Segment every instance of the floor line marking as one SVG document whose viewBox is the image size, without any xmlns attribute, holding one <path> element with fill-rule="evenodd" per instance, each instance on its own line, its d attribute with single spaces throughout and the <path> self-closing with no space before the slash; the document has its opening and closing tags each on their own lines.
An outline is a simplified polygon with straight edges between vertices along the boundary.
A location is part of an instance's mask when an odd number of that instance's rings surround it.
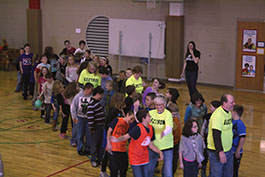
<svg viewBox="0 0 265 177">
<path fill-rule="evenodd" d="M 58 171 L 54 173 L 47 176 L 48 177 L 54 176 L 65 171 L 77 166 L 78 166 L 91 160 L 89 159 L 87 160 L 86 160 L 77 164 L 73 165 Z"/>
</svg>

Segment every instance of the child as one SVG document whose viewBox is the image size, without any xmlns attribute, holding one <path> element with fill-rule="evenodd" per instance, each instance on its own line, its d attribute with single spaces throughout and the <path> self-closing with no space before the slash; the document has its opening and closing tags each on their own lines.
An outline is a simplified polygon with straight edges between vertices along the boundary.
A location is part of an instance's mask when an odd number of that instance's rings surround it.
<svg viewBox="0 0 265 177">
<path fill-rule="evenodd" d="M 63 86 L 61 82 L 62 81 L 57 80 L 55 81 L 54 82 L 52 96 L 51 100 L 51 104 L 54 111 L 53 115 L 52 130 L 53 131 L 57 131 L 56 126 L 59 113 L 60 110 L 62 110 L 62 104 L 59 103 L 63 102 L 61 100 L 63 99 L 62 94 L 64 90 Z"/>
<path fill-rule="evenodd" d="M 68 125 L 68 121 L 70 114 L 70 107 L 72 100 L 77 93 L 78 93 L 77 86 L 75 82 L 70 82 L 72 83 L 68 84 L 61 95 L 58 100 L 59 105 L 62 105 L 62 117 L 63 117 L 60 131 L 60 135 L 59 136 L 64 139 L 67 138 L 66 133 Z M 73 127 L 73 123 L 71 118 L 72 129 Z"/>
<path fill-rule="evenodd" d="M 72 55 L 68 57 L 68 61 L 65 73 L 66 80 L 69 82 L 77 82 L 78 75 L 77 73 L 78 69 L 78 65 L 76 64 L 73 56 Z"/>
<path fill-rule="evenodd" d="M 240 164 L 241 159 L 243 154 L 243 148 L 242 150 L 246 137 L 246 129 L 245 125 L 241 119 L 244 109 L 243 106 L 239 105 L 234 105 L 233 112 L 232 110 L 232 115 L 233 121 L 232 119 L 233 125 L 233 143 L 232 148 L 234 153 L 233 176 L 234 177 L 238 177 L 238 172 Z"/>
<path fill-rule="evenodd" d="M 59 58 L 54 52 L 53 47 L 49 46 L 47 46 L 46 48 L 45 46 L 44 55 L 48 56 L 47 57 L 48 61 L 49 64 L 50 62 L 51 68 L 52 69 L 50 69 L 53 75 L 54 80 L 55 79 L 56 71 L 56 64 Z"/>
<path fill-rule="evenodd" d="M 47 81 L 44 83 L 42 92 L 40 94 L 38 97 L 39 100 L 43 94 L 44 96 L 45 111 L 46 113 L 45 118 L 45 122 L 46 124 L 50 124 L 50 112 L 52 108 L 51 101 L 53 87 L 54 81 L 53 82 L 53 77 L 52 72 L 51 74 L 50 72 L 45 75 Z"/>
<path fill-rule="evenodd" d="M 110 160 L 109 165 L 111 175 L 109 176 L 113 177 L 117 177 L 119 172 L 120 177 L 126 177 L 126 175 L 128 167 L 128 163 L 127 144 L 127 140 L 126 140 L 119 142 L 111 142 L 109 137 L 113 136 L 117 138 L 127 133 L 129 128 L 129 124 L 133 122 L 135 120 L 133 112 L 129 111 L 124 118 L 119 117 L 115 119 L 110 123 L 109 128 L 107 134 L 107 146 L 106 148 L 109 154 L 110 154 L 109 159 Z"/>
<path fill-rule="evenodd" d="M 98 73 L 97 70 L 98 69 L 96 63 L 92 62 L 89 62 L 87 68 L 82 70 L 82 71 L 79 77 L 78 82 L 80 88 L 83 88 L 86 83 L 91 83 L 94 87 L 95 89 L 96 87 L 101 85 L 101 78 Z"/>
<path fill-rule="evenodd" d="M 129 131 L 126 135 L 121 136 L 118 138 L 112 136 L 111 139 L 112 142 L 118 142 L 126 140 L 130 138 L 131 138 L 128 151 L 129 155 L 129 161 L 133 170 L 133 173 L 135 177 L 148 177 L 149 157 L 149 153 L 148 148 L 152 149 L 154 152 L 158 153 L 160 157 L 158 160 L 163 160 L 163 153 L 154 145 L 152 141 L 155 139 L 153 127 L 148 124 L 151 122 L 151 118 L 149 113 L 147 109 L 143 109 L 143 110 L 138 111 L 136 115 L 140 123 Z"/>
<path fill-rule="evenodd" d="M 28 94 L 28 89 L 30 81 L 31 69 L 33 61 L 33 53 L 31 53 L 31 46 L 29 44 L 25 44 L 24 47 L 25 53 L 23 53 L 20 57 L 20 62 L 19 60 L 20 66 L 20 70 L 22 75 L 23 89 L 24 94 L 23 95 L 24 100 L 27 100 Z"/>
<path fill-rule="evenodd" d="M 220 105 L 220 101 L 216 100 L 215 100 L 210 103 L 210 112 L 206 114 L 203 118 L 204 120 L 200 133 L 201 135 L 204 139 L 204 141 L 207 148 L 208 127 L 209 124 L 210 118 L 212 114 Z M 204 151 L 204 156 L 205 158 L 203 162 L 202 163 L 201 175 L 202 177 L 206 177 L 206 171 L 208 159 L 208 154 L 206 148 Z"/>
<path fill-rule="evenodd" d="M 41 58 L 41 63 L 37 65 L 34 71 L 34 75 L 35 81 L 37 81 L 39 77 L 41 69 L 44 67 L 45 67 L 49 70 L 47 71 L 50 71 L 50 64 L 46 63 L 48 62 L 47 56 L 46 58 L 46 55 L 42 55 Z"/>
<path fill-rule="evenodd" d="M 107 82 L 106 80 L 106 94 L 103 95 L 107 97 L 104 97 L 106 105 L 105 103 L 105 112 L 108 112 L 109 110 L 112 97 L 115 93 L 114 89 L 113 88 L 113 82 L 112 80 L 108 80 Z"/>
<path fill-rule="evenodd" d="M 107 140 L 106 139 L 106 133 L 109 127 L 109 125 L 115 118 L 120 117 L 124 117 L 125 114 L 124 113 L 123 108 L 125 107 L 124 100 L 124 95 L 121 93 L 118 93 L 114 94 L 111 100 L 110 108 L 106 115 L 105 126 L 103 142 L 103 147 L 105 150 Z M 109 160 L 109 155 L 107 151 L 105 151 L 103 161 L 102 159 L 102 163 L 100 175 L 103 177 L 107 175 L 106 172 L 107 165 Z"/>
<path fill-rule="evenodd" d="M 100 67 L 104 67 L 107 68 L 108 72 L 109 70 L 109 74 L 112 78 L 112 68 L 109 64 L 109 60 L 105 57 L 100 57 L 100 58 L 99 62 L 100 61 L 99 65 Z"/>
<path fill-rule="evenodd" d="M 22 77 L 19 64 L 20 57 L 23 53 L 24 55 L 24 48 L 20 48 L 20 54 L 18 58 L 17 58 L 15 62 L 17 73 L 17 84 L 15 92 L 19 92 L 23 90 L 22 87 L 23 87 L 22 82 Z"/>
<path fill-rule="evenodd" d="M 118 87 L 118 92 L 123 93 L 125 93 L 125 86 L 126 78 L 126 74 L 124 70 L 122 70 L 119 72 L 119 76 L 116 81 L 117 81 Z"/>
<path fill-rule="evenodd" d="M 91 134 L 91 156 L 92 154 L 91 163 L 92 167 L 97 167 L 101 162 L 103 156 L 103 152 L 101 146 L 102 146 L 103 134 L 104 130 L 105 118 L 103 107 L 101 106 L 100 101 L 102 98 L 104 94 L 104 90 L 99 86 L 93 90 L 93 96 L 90 101 L 87 107 L 88 107 L 87 114 L 88 123 Z"/>
<path fill-rule="evenodd" d="M 104 91 L 104 95 L 100 102 L 103 107 L 103 109 L 105 108 L 106 104 L 107 91 L 106 84 L 107 81 L 112 81 L 112 79 L 109 75 L 109 71 L 106 69 L 108 68 L 102 67 L 99 68 L 99 73 L 101 77 L 101 87 Z"/>
<path fill-rule="evenodd" d="M 133 69 L 133 75 L 126 80 L 126 87 L 130 85 L 134 85 L 136 89 L 136 92 L 142 94 L 143 88 L 144 90 L 142 78 L 141 76 L 143 72 L 143 68 L 140 66 L 135 66 Z"/>
<path fill-rule="evenodd" d="M 127 79 L 132 76 L 132 69 L 131 68 L 127 68 L 125 72 L 126 72 L 126 79 Z"/>
<path fill-rule="evenodd" d="M 156 96 L 156 93 L 152 92 L 151 92 L 147 94 L 145 99 L 146 109 L 149 111 L 155 109 L 155 105 L 154 100 Z"/>
<path fill-rule="evenodd" d="M 40 76 L 37 81 L 38 85 L 38 94 L 36 95 L 40 95 L 43 89 L 43 86 L 46 81 L 47 81 L 46 79 L 46 75 L 48 72 L 48 68 L 44 67 L 42 67 Z M 44 106 L 40 108 L 41 112 L 41 116 L 39 117 L 44 118 L 45 118 L 44 111 L 45 107 Z"/>
<path fill-rule="evenodd" d="M 81 59 L 80 64 L 82 64 L 82 63 L 87 61 L 90 62 L 92 61 L 91 55 L 91 51 L 90 50 L 86 50 L 84 54 L 84 57 Z"/>
<path fill-rule="evenodd" d="M 75 125 L 77 129 L 77 153 L 82 156 L 86 155 L 90 153 L 90 133 L 88 128 L 87 111 L 87 106 L 91 97 L 91 94 L 93 90 L 93 85 L 90 83 L 86 83 L 84 86 L 84 90 L 79 92 L 73 99 L 72 103 L 71 104 L 71 112 L 73 123 L 78 125 Z M 86 136 L 86 140 L 85 145 L 83 139 L 85 135 Z M 83 144 L 85 148 L 83 151 Z"/>
<path fill-rule="evenodd" d="M 205 145 L 201 136 L 198 132 L 198 124 L 196 120 L 193 119 L 189 119 L 185 122 L 184 127 L 182 133 L 179 149 L 180 168 L 184 169 L 183 170 L 183 176 L 186 177 L 197 177 L 198 175 L 198 168 L 201 168 L 202 164 L 201 163 L 204 159 L 203 152 Z"/>
<path fill-rule="evenodd" d="M 74 53 L 74 55 L 78 54 L 82 54 L 82 56 L 85 52 L 85 50 L 86 44 L 84 40 L 81 40 L 79 43 L 79 48 L 76 49 Z"/>
<path fill-rule="evenodd" d="M 124 102 L 126 106 L 124 109 L 124 113 L 127 114 L 131 108 L 133 104 L 133 98 L 136 94 L 136 89 L 134 85 L 130 85 L 126 87 L 126 92 L 128 96 L 126 97 Z"/>
<path fill-rule="evenodd" d="M 62 53 L 59 57 L 59 59 L 57 63 L 56 71 L 56 75 L 55 77 L 56 79 L 61 81 L 64 84 L 62 85 L 67 85 L 67 81 L 65 76 L 65 72 L 67 63 L 66 60 L 66 56 L 63 54 Z"/>
<path fill-rule="evenodd" d="M 145 99 L 147 94 L 151 92 L 153 92 L 157 94 L 161 93 L 160 92 L 159 89 L 163 89 L 165 88 L 165 84 L 161 79 L 157 78 L 156 78 L 153 80 L 152 87 L 147 87 L 144 92 L 143 94 L 143 98 L 142 103 L 145 107 L 146 106 Z"/>
<path fill-rule="evenodd" d="M 167 99 L 167 105 L 169 105 L 171 103 L 177 104 L 177 102 L 176 102 L 179 96 L 179 93 L 177 89 L 175 88 L 168 88 L 166 94 L 165 95 Z"/>
<path fill-rule="evenodd" d="M 173 121 L 173 135 L 174 139 L 173 156 L 173 177 L 177 169 L 177 163 L 179 159 L 179 145 L 182 131 L 181 129 L 180 120 L 179 109 L 177 105 L 173 103 L 170 103 L 168 106 L 168 110 L 172 113 Z"/>
</svg>

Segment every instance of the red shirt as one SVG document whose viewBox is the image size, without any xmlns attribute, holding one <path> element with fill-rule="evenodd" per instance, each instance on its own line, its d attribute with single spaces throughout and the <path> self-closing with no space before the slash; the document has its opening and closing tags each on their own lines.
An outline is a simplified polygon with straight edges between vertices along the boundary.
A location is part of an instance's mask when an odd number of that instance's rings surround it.
<svg viewBox="0 0 265 177">
<path fill-rule="evenodd" d="M 42 92 L 44 83 L 47 81 L 44 77 L 40 77 L 37 82 L 40 84 L 40 88 L 39 93 L 41 93 Z"/>
</svg>

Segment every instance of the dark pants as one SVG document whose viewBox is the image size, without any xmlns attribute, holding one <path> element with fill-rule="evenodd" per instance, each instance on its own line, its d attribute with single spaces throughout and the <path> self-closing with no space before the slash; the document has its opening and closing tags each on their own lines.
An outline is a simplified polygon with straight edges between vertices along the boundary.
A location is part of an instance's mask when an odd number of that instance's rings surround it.
<svg viewBox="0 0 265 177">
<path fill-rule="evenodd" d="M 193 93 L 198 92 L 197 88 L 196 87 L 198 75 L 198 72 L 193 72 L 185 71 L 186 84 L 187 84 L 189 90 L 190 98 L 191 98 Z"/>
<path fill-rule="evenodd" d="M 60 129 L 61 133 L 66 133 L 66 132 L 68 126 L 68 122 L 70 114 L 70 105 L 66 104 L 64 106 L 63 104 L 62 111 L 63 112 L 65 116 L 63 116 L 62 124 L 61 125 L 61 131 Z"/>
<path fill-rule="evenodd" d="M 91 131 L 91 154 L 92 156 L 91 161 L 98 162 L 98 163 L 102 161 L 103 154 L 102 143 L 103 135 L 104 125 L 96 125 L 94 131 Z"/>
<path fill-rule="evenodd" d="M 30 81 L 30 74 L 27 74 L 23 73 L 22 75 L 22 79 L 24 90 L 23 89 L 24 97 L 25 98 L 29 97 L 28 96 L 28 89 Z"/>
<path fill-rule="evenodd" d="M 35 82 L 30 82 L 29 85 L 29 95 L 33 96 L 34 94 L 34 92 Z"/>
<path fill-rule="evenodd" d="M 111 177 L 118 177 L 118 171 L 120 171 L 120 177 L 126 177 L 126 175 L 128 167 L 128 156 L 127 152 L 113 152 L 112 155 L 110 153 L 109 160 L 109 165 Z"/>
<path fill-rule="evenodd" d="M 45 114 L 46 112 L 45 119 L 45 123 L 49 123 L 50 121 L 50 114 L 52 107 L 52 105 L 50 104 L 46 104 L 45 102 Z"/>
<path fill-rule="evenodd" d="M 174 175 L 177 169 L 177 165 L 179 158 L 179 143 L 175 145 L 174 144 L 173 151 L 173 175 Z"/>
<path fill-rule="evenodd" d="M 183 159 L 184 168 L 183 172 L 183 176 L 186 177 L 197 177 L 198 175 L 198 162 L 196 161 L 190 162 Z"/>
<path fill-rule="evenodd" d="M 241 152 L 240 157 L 238 160 L 235 156 L 235 152 L 234 154 L 233 167 L 233 177 L 238 177 L 238 173 L 241 159 L 243 154 Z"/>
<path fill-rule="evenodd" d="M 106 169 L 108 165 L 109 159 L 110 154 L 106 151 L 105 151 L 102 162 L 101 169 L 102 172 L 106 172 Z"/>
</svg>

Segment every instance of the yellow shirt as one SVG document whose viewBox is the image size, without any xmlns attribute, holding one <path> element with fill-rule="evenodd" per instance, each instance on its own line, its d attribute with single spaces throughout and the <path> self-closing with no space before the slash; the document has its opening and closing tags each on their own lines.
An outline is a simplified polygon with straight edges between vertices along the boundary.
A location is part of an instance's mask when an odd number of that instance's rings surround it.
<svg viewBox="0 0 265 177">
<path fill-rule="evenodd" d="M 222 106 L 221 106 L 215 110 L 212 115 L 210 119 L 209 126 L 207 141 L 208 143 L 208 148 L 212 150 L 216 150 L 215 147 L 213 138 L 212 129 L 215 129 L 221 131 L 221 140 L 224 152 L 225 152 L 229 151 L 232 147 L 233 136 L 232 127 L 233 126 L 232 121 L 232 117 L 231 112 L 227 113 L 227 112 L 223 110 Z"/>
<path fill-rule="evenodd" d="M 140 76 L 137 81 L 133 75 L 131 77 L 127 79 L 126 83 L 126 87 L 130 85 L 134 85 L 136 88 L 136 92 L 142 94 L 143 88 L 143 84 L 142 79 Z"/>
<path fill-rule="evenodd" d="M 101 78 L 100 76 L 96 74 L 96 75 L 93 73 L 88 72 L 87 69 L 85 69 L 81 72 L 78 82 L 84 85 L 87 83 L 91 83 L 94 87 L 95 89 L 96 87 L 101 85 Z"/>
<path fill-rule="evenodd" d="M 150 125 L 152 125 L 154 129 L 155 135 L 154 145 L 160 150 L 164 150 L 166 149 L 173 148 L 173 136 L 172 132 L 165 136 L 161 139 L 160 137 L 163 130 L 164 131 L 167 125 L 173 128 L 173 120 L 172 115 L 166 108 L 163 113 L 159 114 L 156 109 L 154 110 L 149 111 L 151 117 L 151 121 Z"/>
</svg>

